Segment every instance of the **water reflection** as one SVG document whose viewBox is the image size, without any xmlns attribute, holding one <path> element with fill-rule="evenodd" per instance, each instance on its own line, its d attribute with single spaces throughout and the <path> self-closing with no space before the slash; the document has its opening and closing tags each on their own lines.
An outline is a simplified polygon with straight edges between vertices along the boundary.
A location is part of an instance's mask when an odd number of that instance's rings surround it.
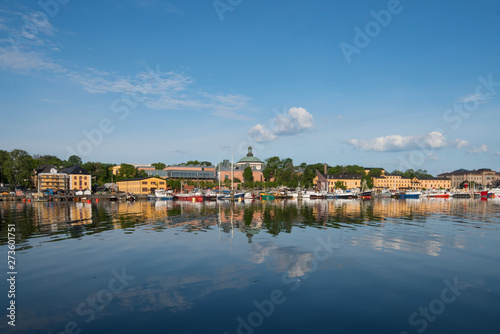
<svg viewBox="0 0 500 334">
<path fill-rule="evenodd" d="M 380 227 L 387 223 L 408 224 L 424 224 L 429 217 L 436 216 L 452 217 L 453 223 L 472 224 L 467 219 L 473 217 L 475 228 L 492 228 L 489 224 L 498 222 L 499 201 L 462 200 L 458 199 L 404 200 L 385 199 L 374 201 L 352 200 L 316 200 L 263 202 L 253 200 L 233 203 L 223 202 L 175 202 L 169 201 L 141 202 L 76 203 L 58 202 L 38 203 L 0 202 L 0 215 L 2 219 L 0 244 L 6 244 L 6 224 L 17 222 L 19 243 L 31 238 L 50 235 L 58 235 L 57 241 L 67 238 L 77 238 L 111 229 L 120 229 L 132 234 L 135 228 L 149 229 L 160 232 L 172 228 L 187 232 L 194 232 L 215 229 L 227 234 L 244 233 L 249 244 L 255 235 L 262 232 L 277 235 L 281 233 L 291 233 L 293 228 L 303 228 L 307 226 L 318 228 L 343 228 L 354 229 L 367 225 Z M 397 239 L 383 243 L 374 235 L 372 242 L 375 247 L 387 247 L 395 249 L 408 249 L 409 245 L 401 245 Z M 430 240 L 425 248 L 434 253 L 439 249 L 439 242 Z M 457 247 L 463 241 L 457 240 Z"/>
</svg>

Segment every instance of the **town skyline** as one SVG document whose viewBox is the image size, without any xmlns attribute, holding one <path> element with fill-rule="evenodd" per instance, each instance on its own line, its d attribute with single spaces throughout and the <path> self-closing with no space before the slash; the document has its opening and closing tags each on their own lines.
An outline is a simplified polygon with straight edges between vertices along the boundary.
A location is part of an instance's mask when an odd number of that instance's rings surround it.
<svg viewBox="0 0 500 334">
<path fill-rule="evenodd" d="M 249 144 L 261 160 L 275 156 L 293 159 L 294 164 L 324 162 L 330 165 L 358 165 L 389 170 L 424 169 L 434 175 L 461 169 L 500 168 L 500 151 L 498 136 L 500 73 L 497 64 L 500 48 L 494 41 L 500 24 L 496 1 L 473 2 L 379 1 L 374 3 L 317 1 L 311 6 L 299 1 L 266 3 L 211 1 L 201 3 L 167 2 L 153 0 L 66 2 L 56 0 L 24 3 L 8 0 L 0 4 L 0 62 L 3 128 L 0 134 L 2 150 L 24 149 L 31 155 L 46 154 L 66 159 L 77 154 L 84 161 L 175 164 L 195 159 L 213 162 L 230 158 L 232 147 L 235 160 L 245 156 Z"/>
</svg>

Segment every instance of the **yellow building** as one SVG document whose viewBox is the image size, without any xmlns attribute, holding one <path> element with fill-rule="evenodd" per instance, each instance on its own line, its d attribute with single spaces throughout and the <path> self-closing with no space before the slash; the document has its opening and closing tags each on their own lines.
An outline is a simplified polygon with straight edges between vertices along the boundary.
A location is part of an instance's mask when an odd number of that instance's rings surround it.
<svg viewBox="0 0 500 334">
<path fill-rule="evenodd" d="M 451 189 L 452 180 L 442 177 L 430 177 L 426 178 L 415 178 L 412 180 L 413 186 L 416 189 Z"/>
<path fill-rule="evenodd" d="M 143 178 L 137 178 L 118 181 L 116 183 L 120 192 L 126 192 L 136 194 L 147 194 L 154 193 L 158 189 L 166 190 L 167 188 L 166 181 L 162 179 L 154 177 L 145 177 Z"/>
<path fill-rule="evenodd" d="M 313 184 L 316 189 L 321 190 L 325 190 L 329 192 L 335 189 L 336 183 L 340 181 L 347 189 L 359 188 L 361 187 L 362 177 L 361 175 L 334 174 L 332 175 L 326 174 L 322 174 L 317 171 L 316 176 L 313 180 Z"/>
<path fill-rule="evenodd" d="M 399 190 L 412 189 L 412 178 L 405 177 L 398 175 L 388 174 L 384 174 L 379 177 L 372 177 L 373 183 L 373 189 L 382 189 Z"/>
<path fill-rule="evenodd" d="M 69 189 L 72 190 L 84 190 L 91 189 L 91 174 L 81 167 L 79 166 L 75 166 L 66 168 L 60 171 L 68 175 Z"/>
</svg>

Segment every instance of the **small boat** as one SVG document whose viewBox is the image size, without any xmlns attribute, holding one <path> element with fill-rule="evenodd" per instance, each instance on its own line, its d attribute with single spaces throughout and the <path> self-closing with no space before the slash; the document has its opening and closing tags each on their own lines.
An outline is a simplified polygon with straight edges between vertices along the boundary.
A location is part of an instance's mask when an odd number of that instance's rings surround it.
<svg viewBox="0 0 500 334">
<path fill-rule="evenodd" d="M 157 189 L 156 191 L 155 189 L 155 195 L 156 199 L 161 200 L 173 200 L 174 198 L 173 192 L 161 189 Z"/>
<path fill-rule="evenodd" d="M 402 193 L 400 194 L 400 198 L 407 199 L 417 199 L 421 197 L 419 196 L 423 194 L 422 193 L 421 191 L 407 191 L 406 193 Z"/>
<path fill-rule="evenodd" d="M 350 191 L 336 190 L 334 193 L 335 199 L 351 199 L 356 198 L 356 194 Z"/>
<path fill-rule="evenodd" d="M 365 199 L 371 199 L 372 195 L 372 191 L 370 190 L 368 191 L 362 191 L 358 196 L 358 198 Z"/>
<path fill-rule="evenodd" d="M 178 200 L 189 201 L 202 202 L 204 199 L 204 195 L 198 192 L 193 192 L 189 193 L 183 193 L 175 194 L 175 199 Z"/>
<path fill-rule="evenodd" d="M 500 198 L 500 188 L 496 188 L 489 190 L 488 193 L 488 198 Z"/>
<path fill-rule="evenodd" d="M 432 198 L 449 198 L 450 196 L 450 194 L 448 192 L 444 191 L 429 191 L 424 193 L 423 192 L 423 197 Z"/>
<path fill-rule="evenodd" d="M 390 198 L 394 195 L 393 194 L 389 189 L 381 189 L 383 190 L 372 193 L 373 197 L 378 198 Z"/>
<path fill-rule="evenodd" d="M 275 196 L 273 194 L 267 193 L 260 193 L 260 199 L 263 200 L 275 200 Z"/>
<path fill-rule="evenodd" d="M 243 199 L 245 196 L 245 192 L 237 192 L 239 193 L 235 193 L 233 198 L 236 199 Z M 232 194 L 224 194 L 223 196 L 219 197 L 218 198 L 218 199 L 222 199 L 227 200 L 232 198 L 231 195 Z"/>
</svg>

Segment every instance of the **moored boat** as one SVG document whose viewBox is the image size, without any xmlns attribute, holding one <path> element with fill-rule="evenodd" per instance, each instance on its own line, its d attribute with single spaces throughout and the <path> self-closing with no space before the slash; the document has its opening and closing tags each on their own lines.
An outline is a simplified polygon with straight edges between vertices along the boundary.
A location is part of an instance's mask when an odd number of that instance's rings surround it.
<svg viewBox="0 0 500 334">
<path fill-rule="evenodd" d="M 417 199 L 421 197 L 419 196 L 423 194 L 422 193 L 421 191 L 407 191 L 406 193 L 402 193 L 400 194 L 400 198 L 407 199 Z"/>
<path fill-rule="evenodd" d="M 193 192 L 189 193 L 183 193 L 175 194 L 175 198 L 176 200 L 193 201 L 200 202 L 204 200 L 204 195 L 198 192 Z"/>
<path fill-rule="evenodd" d="M 157 189 L 156 191 L 155 189 L 155 198 L 159 200 L 173 200 L 174 198 L 173 192 L 161 189 Z"/>
</svg>

